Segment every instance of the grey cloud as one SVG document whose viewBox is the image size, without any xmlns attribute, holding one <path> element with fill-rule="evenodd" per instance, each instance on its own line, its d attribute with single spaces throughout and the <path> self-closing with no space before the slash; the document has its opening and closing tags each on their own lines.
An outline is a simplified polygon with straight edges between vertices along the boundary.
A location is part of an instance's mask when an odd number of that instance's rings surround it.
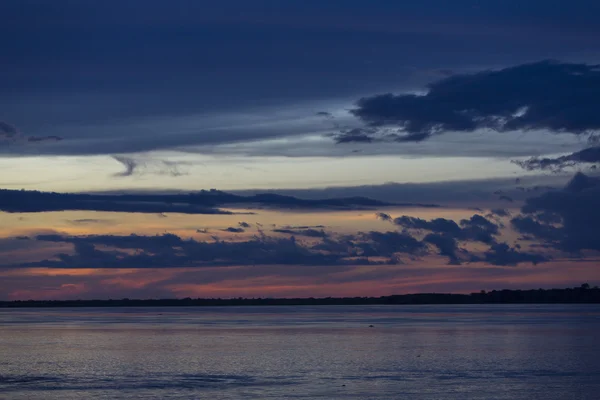
<svg viewBox="0 0 600 400">
<path fill-rule="evenodd" d="M 393 231 L 385 232 L 372 231 L 353 234 L 326 234 L 322 231 L 317 234 L 306 234 L 314 239 L 304 242 L 297 240 L 295 235 L 286 238 L 266 236 L 261 230 L 251 239 L 243 241 L 226 241 L 215 235 L 212 241 L 201 241 L 191 238 L 185 238 L 172 234 L 150 236 L 136 235 L 100 235 L 72 236 L 55 233 L 38 234 L 33 239 L 38 242 L 73 244 L 73 253 L 62 252 L 49 259 L 13 266 L 32 267 L 80 268 L 157 268 L 247 265 L 319 265 L 327 266 L 361 264 L 367 265 L 390 264 L 402 264 L 402 255 L 415 259 L 432 254 L 431 246 L 435 246 L 441 255 L 448 256 L 451 264 L 459 264 L 461 260 L 484 261 L 499 265 L 510 265 L 522 262 L 542 262 L 545 258 L 541 255 L 520 253 L 493 242 L 488 251 L 480 255 L 472 254 L 458 246 L 459 239 L 454 235 L 445 233 L 432 233 L 419 240 L 410 233 Z M 476 218 L 461 221 L 465 227 L 487 225 Z M 32 241 L 13 238 L 6 243 L 23 243 L 22 247 Z"/>
<path fill-rule="evenodd" d="M 584 164 L 592 164 L 592 168 L 596 168 L 599 163 L 600 165 L 600 146 L 595 146 L 564 156 L 554 158 L 542 157 L 534 157 L 523 161 L 519 160 L 512 161 L 516 164 L 529 171 L 536 170 L 562 171 L 566 168 L 577 166 Z"/>
<path fill-rule="evenodd" d="M 381 220 L 383 221 L 392 222 L 393 220 L 393 219 L 389 214 L 381 212 L 377 212 L 379 213 L 376 213 L 376 217 Z"/>
<path fill-rule="evenodd" d="M 114 159 L 120 163 L 125 167 L 125 170 L 121 172 L 114 174 L 115 177 L 125 177 L 133 175 L 133 174 L 136 169 L 138 165 L 138 164 L 134 159 L 127 157 L 117 156 L 113 156 Z"/>
<path fill-rule="evenodd" d="M 4 116 L 34 136 L 57 135 L 65 138 L 63 142 L 35 150 L 28 146 L 10 150 L 12 154 L 108 154 L 220 143 L 229 143 L 319 133 L 315 122 L 300 127 L 291 120 L 267 129 L 266 119 L 248 129 L 257 115 L 272 114 L 273 109 L 304 103 L 312 106 L 303 115 L 323 119 L 326 115 L 314 115 L 317 110 L 390 87 L 391 81 L 398 90 L 418 90 L 426 82 L 446 75 L 448 70 L 457 71 L 506 65 L 507 60 L 518 63 L 551 55 L 574 58 L 596 50 L 598 29 L 593 20 L 597 7 L 587 1 L 564 7 L 549 6 L 547 2 L 524 7 L 512 1 L 500 4 L 463 2 L 450 5 L 441 1 L 430 1 L 417 4 L 385 2 L 374 8 L 366 3 L 333 2 L 325 8 L 317 2 L 293 2 L 275 7 L 269 2 L 232 1 L 212 3 L 177 0 L 172 4 L 149 0 L 140 12 L 135 1 L 125 0 L 109 5 L 97 1 L 83 5 L 73 1 L 41 2 L 28 0 L 7 0 L 0 3 L 0 14 L 4 16 L 0 40 L 6 62 L 0 80 L 0 103 Z M 234 126 L 208 126 L 205 121 L 187 123 L 200 114 L 235 116 L 240 111 L 250 118 L 236 119 Z"/>
<path fill-rule="evenodd" d="M 442 218 L 437 218 L 430 221 L 415 217 L 406 216 L 403 216 L 393 219 L 393 223 L 408 229 L 427 230 L 440 233 L 449 233 L 456 234 L 461 232 L 461 229 L 455 221 Z"/>
<path fill-rule="evenodd" d="M 429 232 L 423 237 L 423 242 L 433 245 L 438 249 L 440 254 L 449 258 L 449 263 L 455 265 L 460 264 L 462 259 L 468 259 L 469 254 L 466 250 L 459 248 L 459 243 L 479 242 L 491 246 L 487 253 L 494 255 L 503 248 L 497 246 L 497 236 L 501 234 L 499 225 L 478 214 L 473 215 L 467 219 L 462 219 L 458 223 L 450 219 L 440 218 L 429 220 L 408 216 L 393 218 L 387 214 L 380 215 L 376 214 L 378 218 L 392 223 L 403 228 L 405 234 L 418 233 L 422 231 Z M 504 260 L 511 262 L 516 258 L 510 258 L 514 254 L 504 252 L 494 259 L 496 263 L 500 263 Z M 475 255 L 469 259 L 485 260 Z M 535 259 L 533 258 L 527 259 L 523 258 L 524 263 Z"/>
<path fill-rule="evenodd" d="M 222 230 L 222 231 L 232 233 L 242 233 L 246 231 L 242 228 L 230 227 L 227 228 Z"/>
<path fill-rule="evenodd" d="M 113 220 L 105 219 L 83 218 L 85 219 L 66 220 L 70 223 L 78 225 L 93 224 L 112 224 L 116 221 Z"/>
<path fill-rule="evenodd" d="M 164 215 L 164 213 L 209 214 L 234 214 L 217 207 L 244 206 L 248 208 L 265 207 L 282 209 L 351 210 L 371 209 L 375 207 L 393 206 L 397 204 L 361 197 L 305 199 L 271 193 L 263 193 L 247 196 L 241 196 L 212 189 L 208 191 L 204 190 L 197 192 L 182 194 L 154 194 L 150 193 L 132 194 L 98 194 L 56 193 L 20 190 L 22 191 L 0 189 L 0 210 L 8 212 L 32 212 L 78 210 L 123 212 L 154 213 Z"/>
<path fill-rule="evenodd" d="M 391 232 L 384 232 L 372 231 L 364 234 L 365 242 L 359 244 L 364 256 L 386 256 L 390 257 L 394 255 L 394 253 L 421 254 L 426 250 L 425 245 L 407 233 Z"/>
<path fill-rule="evenodd" d="M 473 207 L 500 208 L 506 205 L 505 200 L 500 200 L 494 192 L 498 190 L 509 195 L 516 202 L 524 201 L 533 193 L 539 194 L 565 184 L 571 178 L 566 175 L 555 174 L 524 177 L 521 183 L 526 190 L 517 189 L 514 178 L 497 178 L 481 180 L 460 180 L 417 183 L 388 183 L 380 185 L 370 185 L 305 189 L 288 189 L 270 190 L 268 192 L 309 199 L 366 196 L 370 198 L 393 203 L 401 207 L 437 207 L 449 205 L 458 205 L 465 208 Z M 247 190 L 243 191 L 235 191 L 236 194 L 251 195 L 264 192 L 261 190 Z"/>
<path fill-rule="evenodd" d="M 549 192 L 528 199 L 522 209 L 523 215 L 515 217 L 511 222 L 514 228 L 519 232 L 530 235 L 542 240 L 555 247 L 568 252 L 577 253 L 583 250 L 600 250 L 600 192 L 600 178 L 588 176 L 582 173 L 577 173 L 563 189 Z"/>
<path fill-rule="evenodd" d="M 0 210 L 12 213 L 58 211 L 76 210 L 83 211 L 98 211 L 144 213 L 165 213 L 169 212 L 191 214 L 232 214 L 234 213 L 216 208 L 212 202 L 193 201 L 185 200 L 181 203 L 173 204 L 164 198 L 120 195 L 97 195 L 66 193 L 55 193 L 45 192 L 8 190 L 0 189 Z"/>
<path fill-rule="evenodd" d="M 113 177 L 129 177 L 135 175 L 139 175 L 147 173 L 151 173 L 159 175 L 169 175 L 174 177 L 184 175 L 185 173 L 181 171 L 180 166 L 187 164 L 182 162 L 177 162 L 166 160 L 157 160 L 142 156 L 134 157 L 119 155 L 114 155 L 111 157 L 124 166 L 125 170 L 121 172 L 113 174 Z"/>
<path fill-rule="evenodd" d="M 17 129 L 13 126 L 5 122 L 1 121 L 0 122 L 0 138 L 5 138 L 10 139 L 18 135 L 18 133 Z"/>
<path fill-rule="evenodd" d="M 285 225 L 281 227 L 284 229 L 302 230 L 311 229 L 322 229 L 326 227 L 323 225 L 316 225 L 310 226 L 302 225 L 298 226 L 290 225 Z"/>
<path fill-rule="evenodd" d="M 418 142 L 449 131 L 470 132 L 480 129 L 489 129 L 502 132 L 511 131 L 547 130 L 558 133 L 590 134 L 600 129 L 600 117 L 597 110 L 600 105 L 597 94 L 600 90 L 600 65 L 565 63 L 554 61 L 544 61 L 497 70 L 485 71 L 472 74 L 461 74 L 442 79 L 427 85 L 428 92 L 423 95 L 408 94 L 396 95 L 389 93 L 360 99 L 351 113 L 370 126 L 380 128 L 384 135 L 398 141 L 411 141 Z"/>
<path fill-rule="evenodd" d="M 521 252 L 512 248 L 507 243 L 497 243 L 492 245 L 490 249 L 484 255 L 483 260 L 493 265 L 512 266 L 522 263 L 529 263 L 536 264 L 549 260 L 549 258 L 543 255 L 539 254 L 525 252 Z M 483 261 L 476 257 L 472 261 Z"/>
<path fill-rule="evenodd" d="M 430 231 L 434 233 L 443 234 L 456 239 L 466 241 L 475 241 L 490 244 L 495 242 L 494 236 L 499 234 L 499 226 L 479 214 L 475 214 L 469 219 L 462 219 L 459 224 L 452 220 L 443 218 L 438 218 L 428 221 L 417 217 L 403 216 L 394 219 L 393 223 L 407 229 L 422 230 Z"/>
<path fill-rule="evenodd" d="M 373 135 L 377 134 L 377 130 L 373 129 L 365 128 L 351 128 L 353 129 L 343 130 L 338 134 L 334 135 L 335 142 L 339 144 L 346 143 L 371 143 L 380 139 Z"/>
<path fill-rule="evenodd" d="M 54 141 L 62 141 L 63 139 L 62 137 L 55 135 L 50 135 L 48 136 L 31 136 L 27 138 L 28 143 L 29 142 L 35 142 Z"/>
<path fill-rule="evenodd" d="M 323 238 L 327 236 L 327 233 L 323 230 L 312 229 L 308 228 L 309 229 L 273 229 L 272 232 L 278 233 L 294 235 L 310 237 L 318 237 Z"/>
<path fill-rule="evenodd" d="M 51 141 L 55 142 L 63 140 L 63 138 L 59 136 L 55 135 L 39 136 L 31 136 L 23 135 L 17 128 L 12 125 L 2 121 L 0 121 L 0 140 L 8 141 L 12 143 L 24 141 L 28 143 L 38 143 L 42 142 Z M 39 147 L 35 148 L 39 151 Z"/>
<path fill-rule="evenodd" d="M 33 267 L 79 268 L 83 267 L 102 268 L 192 267 L 211 266 L 249 265 L 347 265 L 355 263 L 374 264 L 381 263 L 368 260 L 367 256 L 357 259 L 357 248 L 368 244 L 362 242 L 337 247 L 331 246 L 335 241 L 325 238 L 321 246 L 304 246 L 293 238 L 273 238 L 262 235 L 247 241 L 237 242 L 228 242 L 215 238 L 214 242 L 197 241 L 193 239 L 184 239 L 172 234 L 149 236 L 131 235 L 127 236 L 105 235 L 79 236 L 65 236 L 56 234 L 36 235 L 36 241 L 63 242 L 72 243 L 74 247 L 74 254 L 59 253 L 55 258 L 22 265 Z M 370 233 L 364 237 L 373 252 L 370 256 L 390 257 L 396 252 L 412 252 L 423 247 L 416 239 L 392 232 L 388 235 L 384 234 Z M 99 250 L 96 246 L 106 246 L 118 250 Z"/>
<path fill-rule="evenodd" d="M 495 209 L 492 209 L 488 215 L 492 216 L 501 217 L 507 217 L 511 215 L 509 211 L 505 209 L 499 208 Z"/>
<path fill-rule="evenodd" d="M 448 234 L 443 234 L 431 233 L 426 235 L 424 239 L 425 242 L 430 243 L 434 245 L 439 249 L 440 255 L 447 256 L 449 259 L 449 264 L 454 265 L 460 264 L 460 260 L 457 255 L 458 249 L 459 251 L 458 244 L 456 238 Z"/>
</svg>

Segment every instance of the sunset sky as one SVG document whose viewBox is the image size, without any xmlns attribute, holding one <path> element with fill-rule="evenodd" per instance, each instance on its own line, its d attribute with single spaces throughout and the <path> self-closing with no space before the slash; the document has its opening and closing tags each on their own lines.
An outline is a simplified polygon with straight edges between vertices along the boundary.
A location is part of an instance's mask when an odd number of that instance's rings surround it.
<svg viewBox="0 0 600 400">
<path fill-rule="evenodd" d="M 480 1 L 230 0 L 115 1 L 71 0 L 5 0 L 0 3 L 0 188 L 0 285 L 0 299 L 371 296 L 417 292 L 463 292 L 509 288 L 547 288 L 600 283 L 600 46 L 600 1 Z"/>
</svg>

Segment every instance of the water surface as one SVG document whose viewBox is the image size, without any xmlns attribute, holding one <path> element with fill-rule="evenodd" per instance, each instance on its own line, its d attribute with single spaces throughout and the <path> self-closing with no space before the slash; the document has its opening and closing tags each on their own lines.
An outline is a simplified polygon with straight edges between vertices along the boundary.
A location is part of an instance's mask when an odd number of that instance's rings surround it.
<svg viewBox="0 0 600 400">
<path fill-rule="evenodd" d="M 0 399 L 270 399 L 545 399 L 599 399 L 600 384 L 600 307 L 596 305 L 494 305 L 430 306 L 337 306 L 154 308 L 7 309 L 0 310 Z"/>
</svg>

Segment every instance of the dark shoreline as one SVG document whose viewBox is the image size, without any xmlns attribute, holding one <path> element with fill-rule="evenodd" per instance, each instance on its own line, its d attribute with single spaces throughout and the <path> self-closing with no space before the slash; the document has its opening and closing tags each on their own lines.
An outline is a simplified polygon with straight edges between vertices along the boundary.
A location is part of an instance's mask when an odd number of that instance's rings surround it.
<svg viewBox="0 0 600 400">
<path fill-rule="evenodd" d="M 562 289 L 502 290 L 484 291 L 468 294 L 450 294 L 432 293 L 397 295 L 374 297 L 281 298 L 242 298 L 220 299 L 187 298 L 181 299 L 127 299 L 93 300 L 30 300 L 0 301 L 0 308 L 47 308 L 70 307 L 172 307 L 193 306 L 197 307 L 218 306 L 280 306 L 321 305 L 440 305 L 447 304 L 451 305 L 486 304 L 600 304 L 600 288 L 596 287 L 592 288 L 586 283 L 579 287 Z"/>
</svg>

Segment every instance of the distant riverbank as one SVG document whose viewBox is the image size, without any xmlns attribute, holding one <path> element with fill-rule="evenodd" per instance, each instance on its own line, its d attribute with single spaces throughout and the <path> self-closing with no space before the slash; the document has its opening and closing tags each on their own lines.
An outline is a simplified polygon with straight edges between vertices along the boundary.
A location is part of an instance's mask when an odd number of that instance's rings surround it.
<svg viewBox="0 0 600 400">
<path fill-rule="evenodd" d="M 280 305 L 284 306 L 303 305 L 385 305 L 436 304 L 559 304 L 584 303 L 600 303 L 600 288 L 583 284 L 579 287 L 560 289 L 502 290 L 484 291 L 468 294 L 427 293 L 383 296 L 379 297 L 346 297 L 304 298 L 234 298 L 222 299 L 218 298 L 148 299 L 71 300 L 34 300 L 0 301 L 0 308 L 81 307 L 133 307 L 188 306 L 273 306 Z"/>
</svg>

